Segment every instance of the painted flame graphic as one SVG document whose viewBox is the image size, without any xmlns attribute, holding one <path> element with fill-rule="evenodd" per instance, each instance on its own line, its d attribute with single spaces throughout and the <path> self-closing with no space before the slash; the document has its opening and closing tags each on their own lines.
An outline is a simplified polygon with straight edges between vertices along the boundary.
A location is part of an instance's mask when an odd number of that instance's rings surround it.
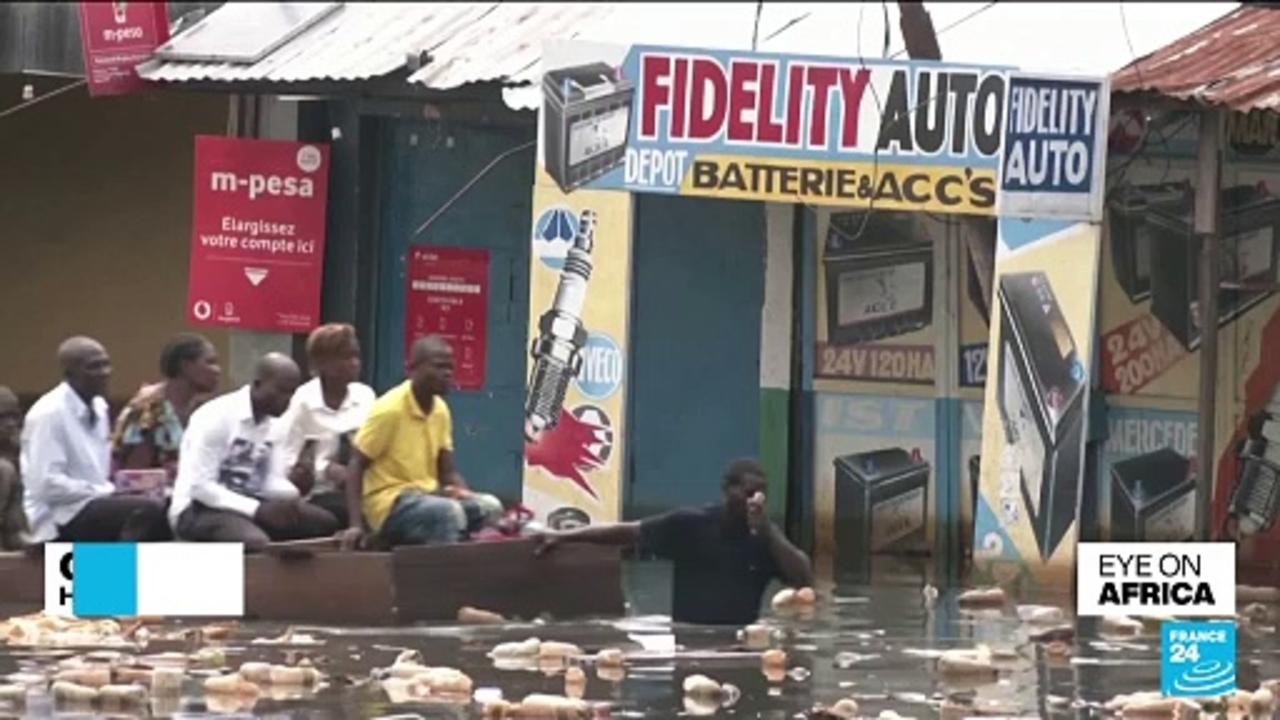
<svg viewBox="0 0 1280 720">
<path fill-rule="evenodd" d="M 560 412 L 559 420 L 555 427 L 544 431 L 532 442 L 525 442 L 525 460 L 531 466 L 541 467 L 553 476 L 571 481 L 594 499 L 599 499 L 597 493 L 585 477 L 584 472 L 598 469 L 604 465 L 602 459 L 590 449 L 593 444 L 601 443 L 603 439 L 599 433 L 605 429 L 596 425 L 583 422 L 562 408 Z"/>
</svg>

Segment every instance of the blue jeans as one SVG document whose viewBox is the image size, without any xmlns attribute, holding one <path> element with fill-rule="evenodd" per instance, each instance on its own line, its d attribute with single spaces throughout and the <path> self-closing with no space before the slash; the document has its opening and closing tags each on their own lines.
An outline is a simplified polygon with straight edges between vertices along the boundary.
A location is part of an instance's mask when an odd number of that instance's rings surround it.
<svg viewBox="0 0 1280 720">
<path fill-rule="evenodd" d="M 492 495 L 477 493 L 461 501 L 410 489 L 402 491 L 397 497 L 381 529 L 382 539 L 390 546 L 451 543 L 459 541 L 464 535 L 496 522 L 503 512 L 501 502 Z"/>
</svg>

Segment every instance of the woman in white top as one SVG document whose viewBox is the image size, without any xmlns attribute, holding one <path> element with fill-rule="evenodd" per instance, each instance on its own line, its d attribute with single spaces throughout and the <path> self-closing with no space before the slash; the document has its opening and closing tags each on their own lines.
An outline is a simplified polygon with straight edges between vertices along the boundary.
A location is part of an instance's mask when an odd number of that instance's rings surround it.
<svg viewBox="0 0 1280 720">
<path fill-rule="evenodd" d="M 280 467 L 288 468 L 289 478 L 310 502 L 333 513 L 344 528 L 348 520 L 344 489 L 349 459 L 351 437 L 365 420 L 376 398 L 373 388 L 358 382 L 361 371 L 361 352 L 355 329 L 349 324 L 333 323 L 319 326 L 309 336 L 306 347 L 312 379 L 298 388 L 280 425 L 284 438 L 280 448 Z"/>
</svg>

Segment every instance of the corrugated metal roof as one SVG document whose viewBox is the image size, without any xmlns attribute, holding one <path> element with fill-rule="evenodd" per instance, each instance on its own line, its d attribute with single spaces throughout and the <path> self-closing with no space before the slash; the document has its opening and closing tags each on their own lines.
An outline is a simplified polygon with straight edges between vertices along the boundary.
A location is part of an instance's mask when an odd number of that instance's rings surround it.
<svg viewBox="0 0 1280 720">
<path fill-rule="evenodd" d="M 588 3 L 502 3 L 481 23 L 475 23 L 431 51 L 430 62 L 411 76 L 408 81 L 439 90 L 450 89 L 474 82 L 501 81 L 511 84 L 524 84 L 537 80 L 543 41 L 550 38 L 569 39 L 577 36 L 592 24 L 608 16 L 613 11 L 611 6 Z"/>
<path fill-rule="evenodd" d="M 1239 110 L 1262 109 L 1280 109 L 1280 7 L 1259 5 L 1244 5 L 1234 11 L 1166 46 L 1135 61 L 1112 75 L 1111 82 L 1113 92 L 1153 91 L 1171 97 Z"/>
<path fill-rule="evenodd" d="M 410 79 L 442 90 L 479 80 L 500 80 L 536 66 L 543 37 L 564 32 L 600 12 L 605 8 L 567 4 L 489 3 L 348 3 L 257 63 L 243 64 L 152 60 L 139 66 L 139 74 L 145 79 L 164 82 L 218 81 L 293 82 L 366 80 L 386 75 L 405 67 L 409 55 L 428 55 L 432 61 Z M 243 12 L 244 6 L 231 2 L 216 12 L 223 13 Z"/>
</svg>

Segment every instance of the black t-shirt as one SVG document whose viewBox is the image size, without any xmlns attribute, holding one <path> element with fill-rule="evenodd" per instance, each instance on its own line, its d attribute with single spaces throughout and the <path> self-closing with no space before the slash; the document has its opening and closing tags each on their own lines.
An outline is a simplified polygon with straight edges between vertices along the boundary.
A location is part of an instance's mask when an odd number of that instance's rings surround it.
<svg viewBox="0 0 1280 720">
<path fill-rule="evenodd" d="M 723 506 L 709 506 L 699 509 L 682 509 L 641 521 L 641 549 L 673 562 L 673 621 L 703 624 L 747 624 L 757 620 L 763 594 L 770 581 L 779 574 L 765 538 L 750 534 L 745 521 L 726 523 Z"/>
</svg>

